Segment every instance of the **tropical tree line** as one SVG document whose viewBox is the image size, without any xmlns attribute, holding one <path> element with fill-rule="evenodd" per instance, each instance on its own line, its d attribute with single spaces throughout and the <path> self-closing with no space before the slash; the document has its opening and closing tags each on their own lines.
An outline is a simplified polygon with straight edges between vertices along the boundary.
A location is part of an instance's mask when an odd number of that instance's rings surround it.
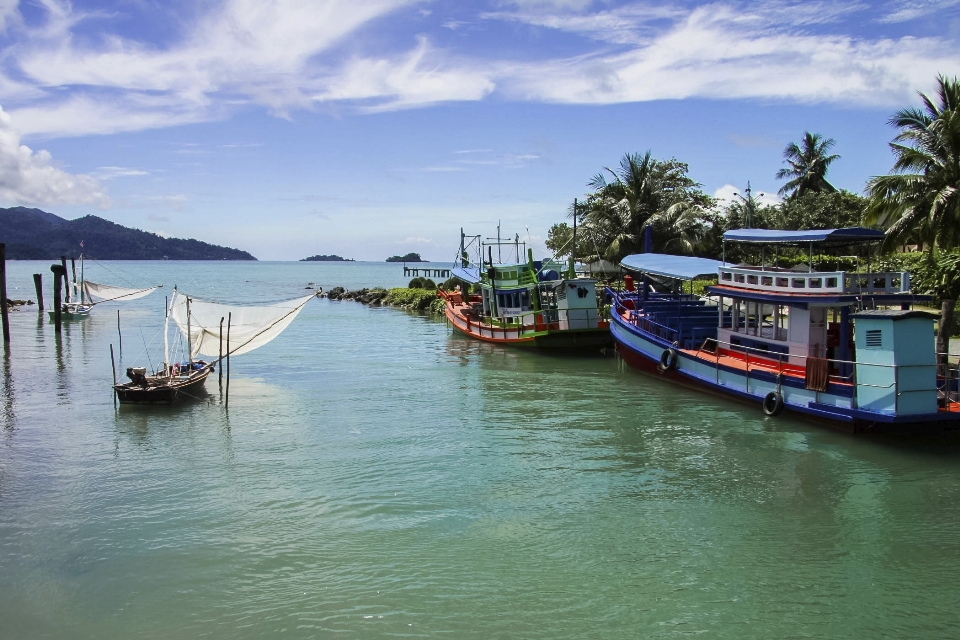
<svg viewBox="0 0 960 640">
<path fill-rule="evenodd" d="M 837 188 L 826 179 L 830 166 L 841 157 L 831 153 L 836 141 L 807 131 L 799 143 L 790 143 L 783 152 L 785 166 L 776 173 L 776 178 L 785 181 L 779 191 L 784 200 L 775 205 L 759 203 L 748 187 L 746 193 L 722 204 L 702 191 L 702 185 L 689 176 L 688 165 L 676 159 L 660 160 L 650 154 L 626 153 L 616 168 L 606 167 L 586 184 L 591 190 L 567 212 L 577 226 L 575 247 L 571 223 L 555 223 L 548 232 L 547 247 L 557 254 L 585 261 L 605 259 L 617 264 L 624 256 L 644 250 L 644 230 L 649 225 L 652 252 L 720 257 L 722 235 L 726 230 L 748 227 L 779 229 L 824 229 L 862 225 L 884 230 L 887 235 L 881 248 L 891 265 L 907 262 L 917 274 L 915 290 L 932 295 L 941 309 L 938 351 L 947 351 L 946 337 L 955 333 L 954 312 L 960 293 L 960 81 L 940 75 L 934 95 L 919 94 L 922 106 L 901 109 L 887 122 L 898 131 L 890 145 L 895 160 L 890 174 L 869 179 L 862 195 Z M 907 246 L 921 249 L 914 257 L 901 255 Z"/>
</svg>

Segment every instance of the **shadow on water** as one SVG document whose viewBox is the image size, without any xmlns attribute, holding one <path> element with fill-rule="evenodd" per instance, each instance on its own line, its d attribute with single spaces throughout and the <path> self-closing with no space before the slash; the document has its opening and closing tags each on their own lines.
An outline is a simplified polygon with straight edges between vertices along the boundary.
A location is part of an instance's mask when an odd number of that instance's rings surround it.
<svg viewBox="0 0 960 640">
<path fill-rule="evenodd" d="M 3 376 L 3 427 L 6 432 L 13 432 L 16 427 L 15 402 L 15 392 L 11 364 L 10 349 L 4 348 L 0 358 L 2 358 Z"/>
</svg>

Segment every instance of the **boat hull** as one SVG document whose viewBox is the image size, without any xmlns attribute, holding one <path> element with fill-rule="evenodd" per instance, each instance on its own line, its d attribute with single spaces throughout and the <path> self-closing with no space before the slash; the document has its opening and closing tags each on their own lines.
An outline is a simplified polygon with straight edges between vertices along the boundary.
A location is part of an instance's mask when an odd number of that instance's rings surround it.
<svg viewBox="0 0 960 640">
<path fill-rule="evenodd" d="M 181 380 L 176 379 L 172 381 L 158 384 L 139 385 L 132 383 L 116 384 L 114 388 L 118 401 L 122 404 L 173 404 L 182 400 L 196 397 L 202 388 L 207 378 L 213 369 L 213 365 L 209 365 L 193 373 L 189 378 Z"/>
<path fill-rule="evenodd" d="M 610 346 L 612 341 L 608 327 L 604 325 L 598 328 L 531 331 L 520 326 L 514 327 L 499 327 L 465 319 L 449 301 L 445 308 L 445 316 L 454 329 L 466 336 L 486 342 L 528 348 L 555 350 L 595 350 Z"/>
<path fill-rule="evenodd" d="M 914 416 L 892 416 L 857 409 L 851 385 L 829 384 L 826 391 L 817 391 L 806 388 L 803 380 L 796 377 L 749 369 L 745 372 L 722 364 L 710 354 L 677 349 L 671 344 L 632 325 L 621 316 L 615 315 L 611 324 L 611 331 L 619 355 L 634 369 L 658 375 L 682 385 L 708 391 L 712 394 L 749 402 L 760 410 L 767 395 L 773 392 L 781 393 L 785 410 L 851 433 L 881 432 L 914 433 L 960 427 L 960 413 L 944 412 Z M 677 353 L 676 367 L 664 370 L 660 365 L 663 351 L 673 348 Z"/>
</svg>

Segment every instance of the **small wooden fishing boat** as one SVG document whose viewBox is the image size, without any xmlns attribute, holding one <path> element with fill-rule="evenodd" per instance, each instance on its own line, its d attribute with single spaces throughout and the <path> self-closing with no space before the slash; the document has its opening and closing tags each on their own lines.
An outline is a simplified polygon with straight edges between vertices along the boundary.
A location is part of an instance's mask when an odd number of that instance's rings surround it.
<svg viewBox="0 0 960 640">
<path fill-rule="evenodd" d="M 129 382 L 115 383 L 113 387 L 120 404 L 171 404 L 185 398 L 196 397 L 210 373 L 229 356 L 246 353 L 266 344 L 279 335 L 292 321 L 308 301 L 318 296 L 320 292 L 300 298 L 267 305 L 227 305 L 199 300 L 185 295 L 174 288 L 164 323 L 164 364 L 156 371 L 148 376 L 146 368 L 127 368 Z M 186 346 L 186 361 L 170 364 L 169 322 L 172 317 Z M 217 358 L 212 362 L 196 359 L 199 354 Z"/>
<path fill-rule="evenodd" d="M 518 236 L 513 242 L 482 242 L 478 236 L 473 236 L 468 244 L 461 229 L 461 244 L 458 260 L 450 273 L 469 285 L 479 284 L 480 292 L 472 294 L 465 290 L 450 292 L 439 290 L 437 294 L 445 300 L 445 315 L 455 330 L 482 341 L 514 346 L 569 350 L 602 348 L 611 344 L 608 322 L 601 317 L 596 290 L 596 280 L 576 275 L 572 266 L 551 260 L 534 261 L 531 249 L 527 251 L 528 262 L 520 262 L 521 246 Z M 503 245 L 515 252 L 516 261 L 511 263 L 493 262 L 493 248 L 497 247 L 499 259 Z M 476 241 L 479 266 L 471 266 L 468 256 Z"/>
<path fill-rule="evenodd" d="M 946 363 L 945 354 L 936 354 L 933 315 L 910 306 L 929 303 L 930 297 L 910 291 L 910 273 L 865 271 L 856 273 L 814 270 L 814 248 L 843 250 L 883 240 L 883 232 L 853 228 L 816 231 L 737 230 L 725 232 L 723 241 L 751 244 L 766 248 L 791 247 L 809 249 L 809 264 L 787 269 L 761 261 L 761 266 L 730 265 L 724 261 L 650 253 L 629 255 L 620 263 L 628 272 L 641 275 L 638 288 L 628 275 L 623 291 L 607 290 L 613 304 L 611 331 L 620 355 L 634 368 L 760 405 L 766 415 L 776 416 L 785 410 L 821 419 L 853 432 L 891 430 L 914 432 L 936 425 L 960 426 L 956 368 Z M 712 274 L 719 284 L 707 287 L 705 297 L 683 290 L 682 283 Z M 654 292 L 649 280 L 661 283 Z"/>
<path fill-rule="evenodd" d="M 126 374 L 130 381 L 113 386 L 120 404 L 171 404 L 185 398 L 194 398 L 201 390 L 207 377 L 215 369 L 215 365 L 201 360 L 191 363 L 176 364 L 152 375 L 147 375 L 145 368 L 128 368 Z"/>
</svg>

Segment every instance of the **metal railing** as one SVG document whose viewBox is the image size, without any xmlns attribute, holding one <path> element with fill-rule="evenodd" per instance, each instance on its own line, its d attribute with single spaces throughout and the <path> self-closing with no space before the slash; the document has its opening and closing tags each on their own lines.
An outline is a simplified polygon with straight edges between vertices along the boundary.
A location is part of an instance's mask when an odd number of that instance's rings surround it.
<svg viewBox="0 0 960 640">
<path fill-rule="evenodd" d="M 910 276 L 908 272 L 848 273 L 843 271 L 827 272 L 795 272 L 776 269 L 768 270 L 757 268 L 729 267 L 720 267 L 718 271 L 718 284 L 744 289 L 786 293 L 901 293 L 910 291 Z"/>
</svg>

